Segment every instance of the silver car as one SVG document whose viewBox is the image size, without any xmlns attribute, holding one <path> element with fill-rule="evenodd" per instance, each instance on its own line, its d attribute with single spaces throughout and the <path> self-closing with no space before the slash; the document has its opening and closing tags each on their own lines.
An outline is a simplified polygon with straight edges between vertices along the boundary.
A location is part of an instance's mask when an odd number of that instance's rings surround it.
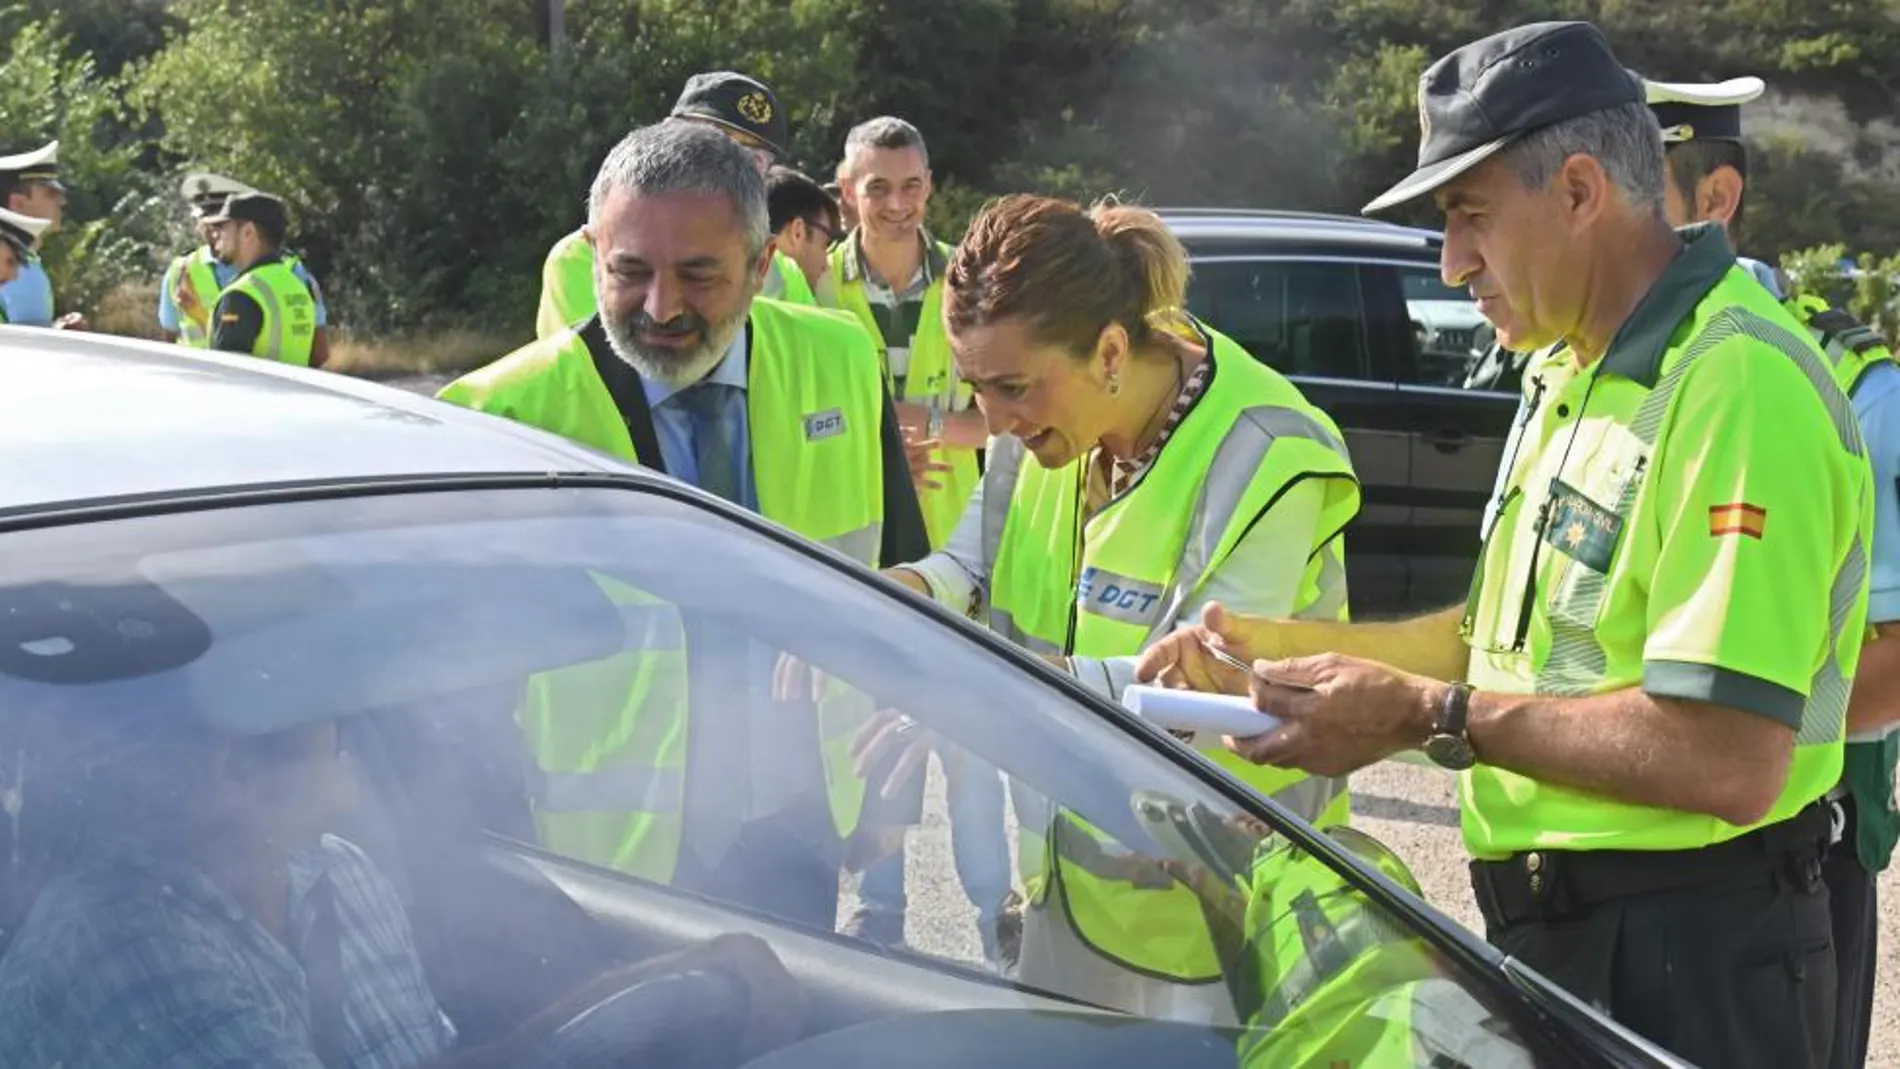
<svg viewBox="0 0 1900 1069">
<path fill-rule="evenodd" d="M 16 1069 L 223 1065 L 919 1066 L 1669 1066 L 1678 1064 L 1426 905 L 1397 858 L 1360 833 L 1320 835 L 1183 746 L 980 629 L 831 552 L 704 494 L 531 429 L 339 375 L 172 347 L 62 332 L 0 327 L 0 987 L 0 1063 Z M 789 663 L 861 705 L 863 739 L 899 725 L 930 754 L 911 870 L 912 931 L 901 946 L 873 945 L 785 904 L 802 897 L 847 909 L 864 859 L 892 849 L 914 817 L 881 808 L 886 772 L 861 764 L 863 808 L 762 846 L 718 847 L 685 821 L 660 873 L 574 833 L 548 733 L 591 753 L 626 747 L 644 722 L 610 669 L 679 653 L 680 633 L 729 655 L 730 672 L 674 696 L 691 751 L 752 755 L 714 794 L 754 813 L 813 737 L 830 699 L 781 695 L 771 681 Z M 1051 811 L 1085 824 L 1115 870 L 1174 893 L 1158 937 L 1206 940 L 1221 964 L 1180 1011 L 1139 1015 L 1024 958 L 1025 929 L 1063 916 L 1066 890 L 1031 874 Z M 976 766 L 1006 778 L 1016 805 L 1005 830 L 1022 872 L 993 933 L 976 933 L 943 842 L 943 781 Z M 608 827 L 666 807 L 652 792 L 583 804 Z M 548 721 L 523 714 L 532 691 L 591 674 L 608 684 L 570 691 Z M 738 881 L 686 879 L 731 861 L 719 849 L 747 851 Z"/>
</svg>

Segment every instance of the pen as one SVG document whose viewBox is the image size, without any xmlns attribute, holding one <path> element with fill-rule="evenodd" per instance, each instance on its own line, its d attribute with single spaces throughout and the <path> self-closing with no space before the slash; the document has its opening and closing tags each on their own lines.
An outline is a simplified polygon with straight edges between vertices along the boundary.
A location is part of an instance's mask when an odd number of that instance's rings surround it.
<svg viewBox="0 0 1900 1069">
<path fill-rule="evenodd" d="M 1204 641 L 1200 643 L 1203 649 L 1224 665 L 1259 678 L 1270 684 L 1292 690 L 1309 691 L 1316 690 L 1311 685 L 1268 676 L 1256 672 L 1253 667 L 1223 650 Z"/>
</svg>

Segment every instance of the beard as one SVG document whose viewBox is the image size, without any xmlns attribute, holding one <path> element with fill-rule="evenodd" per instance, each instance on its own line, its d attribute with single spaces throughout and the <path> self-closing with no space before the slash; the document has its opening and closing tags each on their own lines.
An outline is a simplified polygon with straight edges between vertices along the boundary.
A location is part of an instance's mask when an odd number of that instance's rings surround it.
<svg viewBox="0 0 1900 1069">
<path fill-rule="evenodd" d="M 677 387 L 699 382 L 716 367 L 747 321 L 751 301 L 748 297 L 730 317 L 713 323 L 690 311 L 665 322 L 656 321 L 640 309 L 623 318 L 613 316 L 603 309 L 601 313 L 602 326 L 610 347 L 617 357 L 634 368 L 643 377 L 657 380 Z M 642 334 L 684 338 L 696 335 L 701 339 L 697 345 L 685 346 L 647 345 L 640 340 Z"/>
</svg>

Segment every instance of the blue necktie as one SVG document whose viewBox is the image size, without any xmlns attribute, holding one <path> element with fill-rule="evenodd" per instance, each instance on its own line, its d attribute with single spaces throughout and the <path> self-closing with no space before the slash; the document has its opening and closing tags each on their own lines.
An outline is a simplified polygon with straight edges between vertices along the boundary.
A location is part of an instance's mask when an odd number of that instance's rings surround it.
<svg viewBox="0 0 1900 1069">
<path fill-rule="evenodd" d="M 744 505 L 740 498 L 739 464 L 745 460 L 736 456 L 730 422 L 726 417 L 739 390 L 727 384 L 703 381 L 686 388 L 677 395 L 678 401 L 688 414 L 692 428 L 693 445 L 700 488 L 736 504 Z"/>
<path fill-rule="evenodd" d="M 745 636 L 707 620 L 693 619 L 687 625 L 689 719 L 687 735 L 687 796 L 683 820 L 683 848 L 695 855 L 708 876 L 722 867 L 748 814 L 750 746 Z M 727 384 L 703 381 L 678 392 L 676 400 L 689 416 L 699 488 L 741 506 L 739 467 L 747 458 L 737 457 L 729 415 L 741 392 Z"/>
</svg>

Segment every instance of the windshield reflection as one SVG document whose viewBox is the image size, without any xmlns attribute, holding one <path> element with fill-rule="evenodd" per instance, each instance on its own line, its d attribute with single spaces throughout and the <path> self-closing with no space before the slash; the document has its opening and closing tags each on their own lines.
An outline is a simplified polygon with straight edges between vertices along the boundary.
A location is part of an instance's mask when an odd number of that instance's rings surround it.
<svg viewBox="0 0 1900 1069">
<path fill-rule="evenodd" d="M 1182 772 L 1165 742 L 1140 741 L 902 596 L 659 494 L 573 489 L 404 494 L 145 517 L 0 535 L 0 785 L 7 815 L 0 903 L 0 1065 L 141 1064 L 312 1048 L 330 1064 L 410 1066 L 461 1056 L 508 1064 L 563 1064 L 605 1049 L 657 1064 L 736 1064 L 824 1029 L 924 1005 L 1038 1005 L 1033 996 L 1233 1030 L 1226 1049 L 1242 1064 L 1429 1064 L 1434 1051 L 1533 1064 L 1488 1006 L 1411 930 L 1263 819 Z M 840 937 L 838 925 L 876 861 L 949 830 L 946 783 L 975 774 L 1007 784 L 1010 906 L 958 901 L 895 947 Z M 953 850 L 912 850 L 903 882 L 925 906 L 962 897 Z M 860 985 L 810 1004 L 812 954 L 857 956 Z M 1205 961 L 1195 983 L 1168 983 L 1129 965 L 1149 951 Z M 1394 875 L 1404 868 L 1368 838 L 1342 832 L 1342 842 Z M 1125 886 L 1162 893 L 1170 909 L 1116 910 Z M 722 936 L 683 919 L 708 903 L 728 912 Z"/>
</svg>

